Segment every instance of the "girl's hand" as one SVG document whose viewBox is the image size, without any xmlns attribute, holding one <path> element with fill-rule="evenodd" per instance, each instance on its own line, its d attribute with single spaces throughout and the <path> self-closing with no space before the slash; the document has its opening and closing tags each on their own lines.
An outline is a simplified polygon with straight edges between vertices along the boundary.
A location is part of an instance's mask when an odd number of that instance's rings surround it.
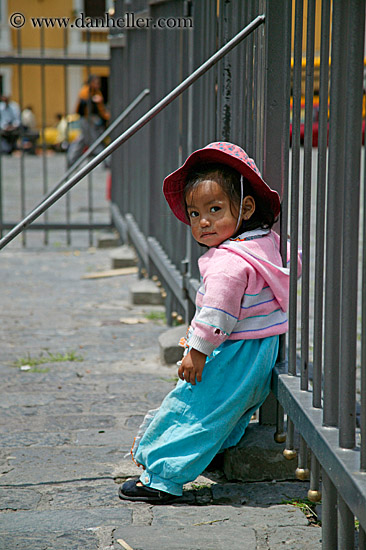
<svg viewBox="0 0 366 550">
<path fill-rule="evenodd" d="M 178 370 L 178 375 L 180 379 L 192 384 L 192 385 L 196 385 L 196 381 L 201 382 L 203 370 L 207 356 L 201 352 L 195 349 L 191 349 L 189 353 L 184 357 L 180 366 Z"/>
</svg>

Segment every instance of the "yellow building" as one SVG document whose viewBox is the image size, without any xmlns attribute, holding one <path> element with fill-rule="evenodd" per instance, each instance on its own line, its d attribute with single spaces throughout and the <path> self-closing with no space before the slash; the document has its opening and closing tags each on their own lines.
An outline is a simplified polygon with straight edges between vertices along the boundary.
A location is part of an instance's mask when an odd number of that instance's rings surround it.
<svg viewBox="0 0 366 550">
<path fill-rule="evenodd" d="M 112 8 L 113 0 L 43 0 L 0 0 L 0 55 L 5 56 L 19 55 L 36 59 L 33 64 L 1 64 L 0 69 L 0 93 L 11 96 L 22 107 L 31 106 L 35 114 L 38 127 L 55 125 L 56 115 L 74 112 L 79 89 L 90 73 L 101 75 L 103 95 L 108 102 L 108 85 L 109 67 L 105 65 L 86 66 L 78 65 L 70 65 L 66 66 L 53 64 L 42 66 L 36 62 L 42 57 L 60 58 L 66 55 L 71 58 L 90 57 L 103 61 L 109 59 L 108 28 L 82 28 L 93 16 L 104 15 Z"/>
</svg>

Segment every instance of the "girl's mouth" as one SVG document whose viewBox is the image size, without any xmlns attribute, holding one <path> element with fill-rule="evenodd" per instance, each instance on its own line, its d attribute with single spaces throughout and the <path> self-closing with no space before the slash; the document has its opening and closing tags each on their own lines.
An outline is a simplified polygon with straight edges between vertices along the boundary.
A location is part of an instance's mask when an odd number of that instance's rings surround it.
<svg viewBox="0 0 366 550">
<path fill-rule="evenodd" d="M 201 238 L 209 237 L 215 234 L 215 232 L 205 232 L 207 233 L 202 233 L 201 236 Z"/>
</svg>

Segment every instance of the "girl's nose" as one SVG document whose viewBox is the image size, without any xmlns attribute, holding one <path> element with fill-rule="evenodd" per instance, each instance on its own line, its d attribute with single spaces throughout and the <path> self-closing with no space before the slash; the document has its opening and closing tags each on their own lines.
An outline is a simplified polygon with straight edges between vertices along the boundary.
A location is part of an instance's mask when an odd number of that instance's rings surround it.
<svg viewBox="0 0 366 550">
<path fill-rule="evenodd" d="M 210 225 L 210 223 L 209 219 L 205 217 L 201 217 L 200 220 L 200 226 L 202 227 L 206 227 Z"/>
</svg>

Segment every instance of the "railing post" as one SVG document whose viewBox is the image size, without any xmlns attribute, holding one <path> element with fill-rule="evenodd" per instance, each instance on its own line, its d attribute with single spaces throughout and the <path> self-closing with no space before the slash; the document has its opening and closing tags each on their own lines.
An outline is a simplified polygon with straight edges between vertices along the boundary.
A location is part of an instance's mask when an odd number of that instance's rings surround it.
<svg viewBox="0 0 366 550">
<path fill-rule="evenodd" d="M 221 139 L 225 141 L 231 141 L 232 105 L 232 84 L 231 80 L 232 76 L 232 70 L 230 56 L 226 56 L 221 63 L 221 71 L 219 71 L 219 80 L 218 84 L 219 88 L 219 106 L 217 114 L 218 114 L 218 133 Z M 221 32 L 219 38 L 221 44 L 226 44 L 231 36 L 231 27 L 233 15 L 233 8 L 231 0 L 220 1 L 220 19 L 221 23 L 220 28 Z"/>
<path fill-rule="evenodd" d="M 263 176 L 270 186 L 278 191 L 287 208 L 289 116 L 290 86 L 289 87 L 290 69 L 291 12 L 291 4 L 290 0 L 280 1 L 266 0 L 265 45 L 265 80 L 264 103 L 263 154 Z M 276 409 L 274 399 L 269 398 L 262 406 L 260 416 L 261 423 L 270 424 L 276 424 Z M 287 234 L 287 229 L 283 228 L 282 234 Z M 284 214 L 287 222 L 287 210 Z M 281 79 L 277 75 L 282 75 Z"/>
<path fill-rule="evenodd" d="M 110 48 L 111 68 L 110 72 L 111 118 L 113 121 L 121 112 L 123 107 L 122 80 L 124 73 L 122 67 L 123 51 L 126 37 L 122 33 L 121 29 L 110 27 Z M 111 158 L 111 165 L 112 183 L 111 194 L 112 202 L 117 204 L 123 214 L 127 213 L 123 210 L 122 191 L 123 186 L 121 165 L 122 167 L 123 152 L 121 148 L 114 152 Z M 123 0 L 115 0 L 115 18 L 122 17 L 123 13 Z M 114 139 L 117 137 L 119 132 L 115 130 L 111 137 Z M 125 242 L 126 238 L 126 233 L 121 237 Z"/>
<path fill-rule="evenodd" d="M 322 550 L 334 550 L 338 547 L 337 514 L 337 493 L 335 487 L 324 468 L 323 467 L 322 474 L 322 529 Z"/>
<path fill-rule="evenodd" d="M 280 1 L 266 0 L 266 9 L 265 33 L 266 39 L 265 77 L 264 109 L 263 156 L 263 176 L 272 188 L 276 189 L 282 198 L 283 197 L 288 174 L 288 140 L 288 115 L 290 95 L 290 91 L 287 78 L 290 73 L 289 42 L 291 38 L 290 30 L 291 4 L 290 0 Z"/>
<path fill-rule="evenodd" d="M 183 283 L 183 292 L 186 296 L 185 321 L 189 323 L 193 318 L 195 311 L 195 305 L 190 299 L 188 293 L 188 282 L 192 275 L 193 252 L 192 248 L 193 240 L 190 228 L 187 226 L 185 243 L 186 249 L 186 258 L 182 261 Z M 194 98 L 193 87 L 191 86 L 187 92 L 187 153 L 190 154 L 193 152 L 193 134 L 194 122 L 193 118 L 194 106 Z M 187 46 L 188 64 L 188 73 L 191 74 L 194 69 L 194 35 L 191 31 L 188 36 Z M 187 6 L 188 13 L 186 15 L 192 16 L 192 6 L 190 2 Z"/>
<path fill-rule="evenodd" d="M 348 64 L 347 76 L 348 98 L 346 109 L 346 135 L 347 151 L 345 162 L 343 246 L 342 293 L 341 303 L 340 372 L 339 441 L 339 446 L 352 449 L 356 443 L 356 375 L 357 353 L 357 314 L 358 292 L 358 242 L 360 198 L 360 172 L 361 150 L 364 54 L 365 12 L 365 0 L 357 0 L 353 4 L 349 19 Z"/>
<path fill-rule="evenodd" d="M 340 326 L 341 269 L 342 253 L 342 247 L 335 235 L 341 236 L 343 231 L 344 172 L 345 160 L 345 127 L 346 105 L 345 99 L 347 92 L 346 70 L 347 56 L 347 50 L 344 46 L 348 39 L 348 19 L 349 3 L 337 1 L 333 3 L 331 61 L 330 108 L 329 141 L 328 174 L 326 224 L 325 298 L 324 307 L 324 393 L 323 397 L 324 407 L 323 423 L 327 426 L 338 426 L 339 402 Z"/>
</svg>

